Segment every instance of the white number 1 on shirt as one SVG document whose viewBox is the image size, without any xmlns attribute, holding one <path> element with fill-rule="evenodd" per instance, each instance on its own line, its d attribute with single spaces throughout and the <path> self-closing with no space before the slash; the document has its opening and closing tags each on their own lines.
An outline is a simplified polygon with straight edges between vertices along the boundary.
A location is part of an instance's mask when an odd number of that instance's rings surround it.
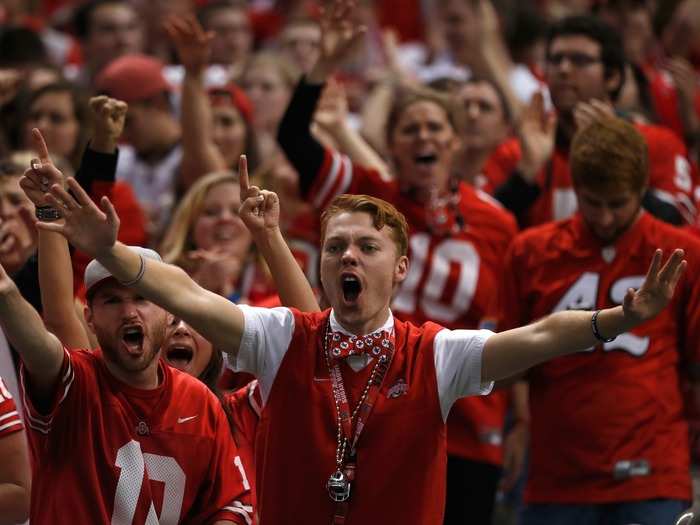
<svg viewBox="0 0 700 525">
<path fill-rule="evenodd" d="M 160 518 L 157 514 L 151 501 L 145 525 L 175 525 L 179 522 L 185 487 L 186 475 L 175 459 L 176 458 L 147 453 L 142 453 L 139 442 L 132 440 L 118 450 L 115 463 L 121 470 L 116 490 L 111 525 L 132 525 L 138 504 L 145 472 L 148 480 L 164 483 L 163 500 Z"/>
</svg>

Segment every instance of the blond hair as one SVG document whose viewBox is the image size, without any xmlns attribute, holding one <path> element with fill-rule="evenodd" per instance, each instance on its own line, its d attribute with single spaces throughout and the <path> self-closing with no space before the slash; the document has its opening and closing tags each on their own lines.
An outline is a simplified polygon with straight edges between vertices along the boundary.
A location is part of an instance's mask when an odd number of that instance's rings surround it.
<svg viewBox="0 0 700 525">
<path fill-rule="evenodd" d="M 160 246 L 159 251 L 164 261 L 187 269 L 189 265 L 186 256 L 187 252 L 197 249 L 192 235 L 195 222 L 201 214 L 204 201 L 210 190 L 216 186 L 226 183 L 239 184 L 239 176 L 232 171 L 210 173 L 199 179 L 191 186 L 178 205 Z"/>
</svg>

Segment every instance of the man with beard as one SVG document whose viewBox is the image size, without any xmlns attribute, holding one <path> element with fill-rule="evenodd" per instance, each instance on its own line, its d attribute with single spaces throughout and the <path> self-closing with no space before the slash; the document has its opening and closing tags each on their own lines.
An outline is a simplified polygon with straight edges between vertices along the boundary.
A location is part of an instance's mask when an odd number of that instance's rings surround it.
<svg viewBox="0 0 700 525">
<path fill-rule="evenodd" d="M 620 303 L 628 287 L 636 287 L 643 280 L 647 262 L 657 248 L 682 247 L 688 259 L 688 273 L 680 280 L 673 302 L 655 320 L 612 339 L 601 341 L 582 352 L 550 361 L 532 369 L 529 374 L 531 418 L 531 452 L 525 496 L 524 525 L 611 524 L 643 523 L 647 525 L 671 524 L 692 498 L 689 470 L 688 427 L 684 412 L 681 384 L 689 379 L 697 382 L 700 286 L 696 269 L 700 261 L 700 243 L 689 234 L 657 219 L 640 207 L 648 179 L 647 147 L 644 138 L 631 123 L 609 116 L 579 131 L 572 142 L 571 169 L 579 210 L 572 218 L 531 228 L 515 238 L 507 255 L 497 300 L 495 326 L 502 331 L 555 312 L 570 309 L 594 310 Z"/>
<path fill-rule="evenodd" d="M 21 378 L 34 471 L 31 514 L 31 523 L 117 523 L 121 524 L 166 523 L 247 524 L 251 510 L 245 503 L 245 475 L 236 467 L 237 451 L 228 428 L 228 422 L 218 400 L 201 382 L 164 364 L 159 358 L 169 314 L 117 280 L 97 261 L 92 261 L 85 270 L 86 320 L 101 346 L 95 351 L 65 349 L 56 337 L 46 330 L 38 313 L 21 297 L 14 283 L 0 266 L 0 321 L 7 338 L 22 358 Z M 47 188 L 51 173 L 60 178 L 45 149 L 24 176 L 38 187 Z M 142 257 L 161 260 L 153 250 L 134 248 Z M 44 209 L 41 220 L 61 220 L 58 213 L 49 216 Z"/>
</svg>

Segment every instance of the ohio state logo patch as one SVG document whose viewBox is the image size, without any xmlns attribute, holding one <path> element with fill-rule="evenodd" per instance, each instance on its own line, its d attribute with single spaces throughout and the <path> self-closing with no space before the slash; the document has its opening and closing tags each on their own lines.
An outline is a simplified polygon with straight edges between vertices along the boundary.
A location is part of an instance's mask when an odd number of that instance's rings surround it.
<svg viewBox="0 0 700 525">
<path fill-rule="evenodd" d="M 398 379 L 395 384 L 390 387 L 387 391 L 387 398 L 393 399 L 398 397 L 407 393 L 408 389 L 408 384 L 402 379 Z"/>
</svg>

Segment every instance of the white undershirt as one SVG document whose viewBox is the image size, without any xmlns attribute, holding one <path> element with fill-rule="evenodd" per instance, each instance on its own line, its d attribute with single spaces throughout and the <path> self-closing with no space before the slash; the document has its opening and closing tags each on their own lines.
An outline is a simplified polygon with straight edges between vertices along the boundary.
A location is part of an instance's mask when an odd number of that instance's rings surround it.
<svg viewBox="0 0 700 525">
<path fill-rule="evenodd" d="M 239 305 L 245 317 L 245 328 L 236 360 L 228 365 L 232 370 L 252 373 L 258 378 L 263 405 L 266 403 L 279 368 L 291 342 L 294 331 L 294 314 L 287 308 L 258 308 L 245 305 Z M 494 333 L 487 330 L 454 330 L 442 329 L 434 338 L 434 357 L 438 391 L 443 419 L 446 420 L 453 403 L 459 398 L 474 395 L 485 395 L 490 393 L 493 387 L 493 382 L 481 383 L 481 362 L 485 341 Z M 353 355 L 348 363 L 357 372 L 370 363 L 372 358 Z M 338 322 L 332 311 L 330 321 L 332 330 L 351 335 Z M 394 320 L 391 312 L 381 329 L 393 331 Z"/>
</svg>

